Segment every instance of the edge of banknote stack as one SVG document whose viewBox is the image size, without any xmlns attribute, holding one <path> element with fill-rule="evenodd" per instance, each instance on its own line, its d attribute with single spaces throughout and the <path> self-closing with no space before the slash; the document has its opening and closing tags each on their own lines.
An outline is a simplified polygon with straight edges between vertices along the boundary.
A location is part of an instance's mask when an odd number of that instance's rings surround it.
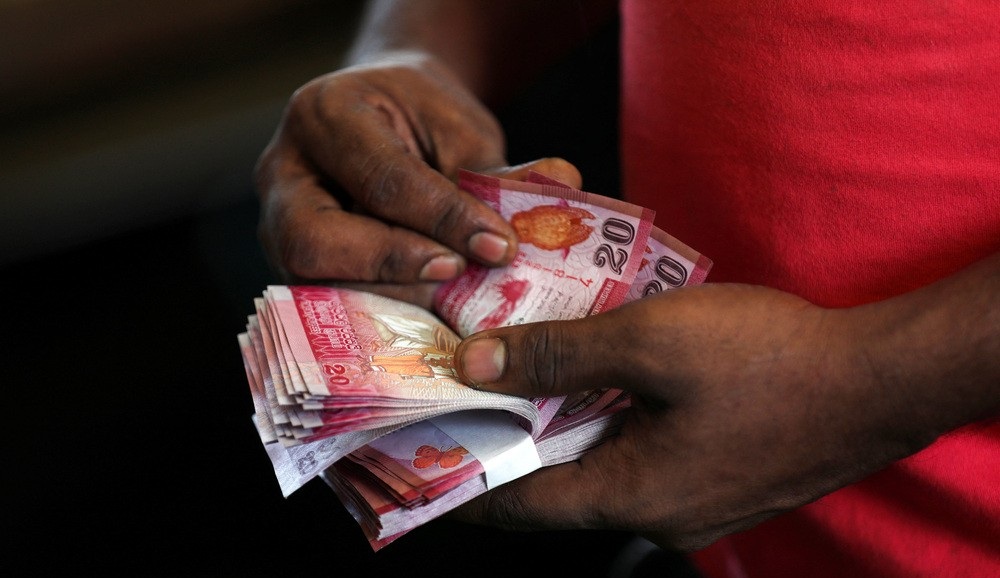
<svg viewBox="0 0 1000 578">
<path fill-rule="evenodd" d="M 237 336 L 254 407 L 253 422 L 286 498 L 317 476 L 325 481 L 358 523 L 374 551 L 412 530 L 497 486 L 541 468 L 574 460 L 615 434 L 629 402 L 628 393 L 613 389 L 594 390 L 566 398 L 526 399 L 476 390 L 459 382 L 452 366 L 453 354 L 462 337 L 487 328 L 552 319 L 571 319 L 599 313 L 654 293 L 703 283 L 713 262 L 654 225 L 652 210 L 576 189 L 533 172 L 522 182 L 462 171 L 459 184 L 509 220 L 518 232 L 521 246 L 512 264 L 500 270 L 471 265 L 460 277 L 442 286 L 435 296 L 436 315 L 411 304 L 368 293 L 324 286 L 269 286 L 254 302 L 254 312 L 247 317 L 246 331 Z"/>
</svg>

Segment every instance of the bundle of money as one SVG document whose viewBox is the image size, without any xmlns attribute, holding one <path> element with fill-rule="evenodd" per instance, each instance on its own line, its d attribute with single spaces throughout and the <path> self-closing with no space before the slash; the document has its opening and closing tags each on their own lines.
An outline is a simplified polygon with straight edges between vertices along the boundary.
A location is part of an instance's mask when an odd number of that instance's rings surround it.
<svg viewBox="0 0 1000 578">
<path fill-rule="evenodd" d="M 436 316 L 418 307 L 371 294 L 330 287 L 304 286 L 271 286 L 255 302 L 255 312 L 238 338 L 254 403 L 254 421 L 285 496 L 320 474 L 359 523 L 374 550 L 490 489 L 542 467 L 573 460 L 612 435 L 630 396 L 621 390 L 594 390 L 569 398 L 524 399 L 475 390 L 458 382 L 451 357 L 460 339 L 481 330 L 506 325 L 592 315 L 656 292 L 704 282 L 712 261 L 653 225 L 654 212 L 622 201 L 578 190 L 533 172 L 526 181 L 514 181 L 462 171 L 459 184 L 509 220 L 519 236 L 519 253 L 508 267 L 492 269 L 471 264 L 460 277 L 442 286 L 435 296 Z"/>
<path fill-rule="evenodd" d="M 247 331 L 238 337 L 254 405 L 254 423 L 271 459 L 282 491 L 286 497 L 344 455 L 402 426 L 456 411 L 487 408 L 517 417 L 518 427 L 539 433 L 544 426 L 538 414 L 551 404 L 470 389 L 457 380 L 450 362 L 460 338 L 432 313 L 413 305 L 369 293 L 319 286 L 271 286 L 255 302 L 255 314 L 248 316 Z"/>
</svg>

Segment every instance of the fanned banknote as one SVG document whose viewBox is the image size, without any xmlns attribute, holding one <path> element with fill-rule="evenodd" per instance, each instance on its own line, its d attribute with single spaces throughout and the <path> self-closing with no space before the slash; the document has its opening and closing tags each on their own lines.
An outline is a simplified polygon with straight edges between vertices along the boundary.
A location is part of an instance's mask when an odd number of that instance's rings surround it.
<svg viewBox="0 0 1000 578">
<path fill-rule="evenodd" d="M 535 321 L 580 318 L 662 291 L 703 282 L 712 261 L 653 225 L 654 212 L 628 203 L 582 191 L 533 172 L 524 183 L 462 171 L 459 184 L 509 220 L 519 235 L 519 250 L 511 265 L 494 270 L 471 264 L 462 276 L 442 286 L 434 298 L 437 317 L 419 308 L 379 296 L 327 287 L 270 287 L 255 303 L 255 314 L 248 317 L 247 330 L 238 337 L 255 409 L 254 420 L 285 496 L 319 474 L 334 489 L 376 550 L 432 519 L 498 485 L 542 467 L 573 460 L 614 434 L 630 398 L 624 391 L 609 389 L 584 392 L 570 397 L 525 399 L 477 391 L 458 383 L 450 362 L 459 339 L 483 329 Z"/>
<path fill-rule="evenodd" d="M 413 305 L 368 293 L 323 286 L 270 286 L 255 303 L 257 313 L 248 317 L 247 331 L 238 337 L 255 406 L 255 423 L 272 462 L 284 494 L 288 495 L 343 455 L 393 430 L 412 423 L 456 411 L 487 408 L 512 414 L 518 427 L 540 435 L 542 428 L 538 404 L 520 398 L 476 390 L 458 382 L 451 364 L 459 337 L 431 313 Z"/>
</svg>

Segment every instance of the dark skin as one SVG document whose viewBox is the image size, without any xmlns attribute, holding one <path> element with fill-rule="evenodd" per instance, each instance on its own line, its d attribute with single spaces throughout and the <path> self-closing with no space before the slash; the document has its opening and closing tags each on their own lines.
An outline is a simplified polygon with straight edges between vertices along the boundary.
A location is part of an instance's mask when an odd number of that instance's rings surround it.
<svg viewBox="0 0 1000 578">
<path fill-rule="evenodd" d="M 999 314 L 994 298 L 1000 288 L 1000 258 L 993 257 L 943 282 L 880 304 L 841 310 L 823 309 L 789 294 L 758 286 L 717 284 L 662 293 L 602 314 L 577 321 L 551 322 L 486 331 L 464 340 L 456 354 L 464 379 L 485 389 L 526 396 L 553 396 L 596 387 L 618 387 L 632 391 L 634 400 L 620 435 L 574 462 L 547 468 L 498 488 L 461 510 L 461 518 L 515 528 L 608 528 L 636 530 L 663 547 L 693 550 L 859 480 L 920 449 L 948 430 L 998 413 Z M 954 323 L 956 314 L 975 323 Z M 951 347 L 956 342 L 971 344 L 972 348 Z M 968 300 L 947 302 L 960 293 Z"/>
<path fill-rule="evenodd" d="M 635 399 L 619 436 L 575 462 L 543 469 L 491 491 L 453 513 L 462 519 L 516 529 L 597 528 L 633 530 L 665 547 L 691 551 L 861 479 L 921 449 L 952 429 L 1000 414 L 1000 254 L 994 254 L 933 285 L 881 302 L 848 309 L 824 309 L 789 294 L 761 286 L 710 284 L 663 293 L 593 317 L 489 330 L 464 340 L 455 356 L 463 379 L 481 388 L 522 396 L 552 396 L 605 386 L 628 389 Z M 530 167 L 580 188 L 578 169 L 555 157 L 511 168 L 504 154 L 503 134 L 488 106 L 502 101 L 512 88 L 587 35 L 587 27 L 564 26 L 567 13 L 597 22 L 614 8 L 614 2 L 468 2 L 464 1 L 378 2 L 362 29 L 346 68 L 308 83 L 292 98 L 284 120 L 257 167 L 262 213 L 260 239 L 286 281 L 336 283 L 375 291 L 427 306 L 436 284 L 459 274 L 470 260 L 503 266 L 516 254 L 517 240 L 507 222 L 453 184 L 459 167 L 520 179 Z"/>
<path fill-rule="evenodd" d="M 578 12 L 580 18 L 597 24 L 612 13 L 614 2 L 522 2 L 514 11 L 500 3 L 449 2 L 375 3 L 344 68 L 307 83 L 293 95 L 277 132 L 257 164 L 256 179 L 262 210 L 259 237 L 274 267 L 288 280 L 330 280 L 378 284 L 356 285 L 429 306 L 434 284 L 458 275 L 470 259 L 489 265 L 506 265 L 516 253 L 517 240 L 508 222 L 454 184 L 459 167 L 518 179 L 533 169 L 578 187 L 582 181 L 576 168 L 559 159 L 543 159 L 513 168 L 505 158 L 504 137 L 498 122 L 482 101 L 501 102 L 517 84 L 515 76 L 529 77 L 551 59 L 569 50 L 591 31 L 587 26 L 559 26 L 545 34 L 533 34 L 531 22 L 545 29 Z"/>
</svg>

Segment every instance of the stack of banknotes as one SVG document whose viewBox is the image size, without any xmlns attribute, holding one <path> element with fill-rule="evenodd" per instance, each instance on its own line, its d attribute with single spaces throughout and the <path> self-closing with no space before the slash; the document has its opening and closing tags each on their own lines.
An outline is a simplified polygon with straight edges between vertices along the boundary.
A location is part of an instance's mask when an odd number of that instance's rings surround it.
<svg viewBox="0 0 1000 578">
<path fill-rule="evenodd" d="M 630 396 L 619 389 L 598 389 L 567 397 L 527 399 L 471 389 L 458 381 L 452 365 L 454 349 L 463 337 L 488 328 L 545 320 L 570 319 L 596 314 L 651 294 L 703 282 L 713 262 L 655 226 L 653 211 L 614 199 L 575 189 L 536 173 L 519 182 L 463 171 L 459 184 L 509 220 L 519 236 L 519 250 L 513 262 L 505 268 L 487 268 L 471 264 L 459 278 L 441 286 L 435 296 L 434 314 L 411 304 L 368 293 L 327 286 L 269 286 L 257 300 L 239 342 L 254 405 L 254 422 L 285 497 L 318 476 L 330 486 L 357 521 L 374 550 L 492 488 L 543 467 L 573 460 L 614 434 Z"/>
</svg>

